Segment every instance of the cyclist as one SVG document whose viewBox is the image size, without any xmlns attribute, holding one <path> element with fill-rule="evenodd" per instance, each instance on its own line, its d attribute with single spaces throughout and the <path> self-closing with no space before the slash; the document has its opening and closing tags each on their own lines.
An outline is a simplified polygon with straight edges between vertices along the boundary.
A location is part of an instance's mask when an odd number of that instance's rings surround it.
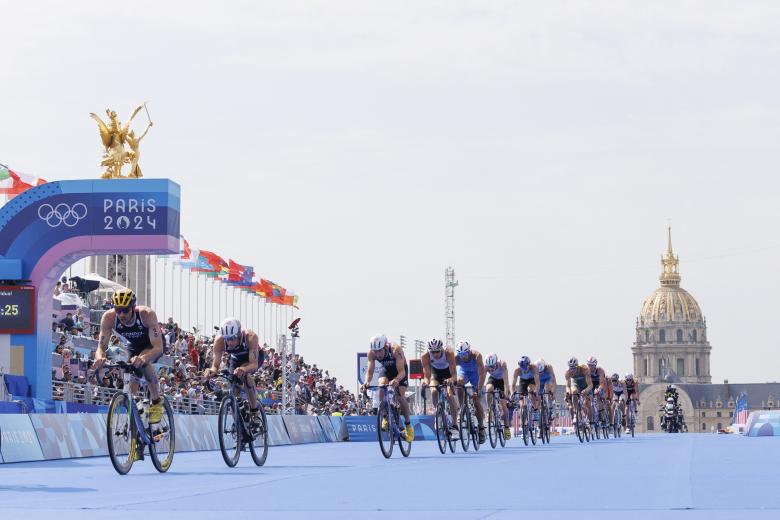
<svg viewBox="0 0 780 520">
<path fill-rule="evenodd" d="M 223 353 L 229 354 L 229 371 L 244 383 L 250 410 L 250 424 L 255 429 L 260 423 L 258 398 L 255 388 L 254 374 L 263 363 L 264 359 L 264 353 L 260 345 L 258 334 L 249 329 L 243 330 L 240 321 L 234 317 L 229 317 L 222 321 L 219 328 L 219 334 L 214 341 L 212 366 L 205 371 L 202 377 L 207 378 L 219 375 Z"/>
<path fill-rule="evenodd" d="M 456 350 L 457 358 L 457 377 L 459 385 L 464 386 L 468 383 L 471 383 L 473 390 L 473 400 L 478 422 L 478 428 L 479 444 L 485 443 L 486 437 L 484 423 L 484 412 L 480 396 L 480 389 L 483 387 L 485 379 L 485 372 L 482 354 L 476 350 L 472 350 L 468 341 L 461 341 L 457 346 Z"/>
<path fill-rule="evenodd" d="M 404 434 L 410 443 L 414 437 L 414 431 L 411 424 L 409 406 L 405 394 L 408 384 L 408 371 L 405 356 L 400 346 L 391 344 L 384 335 L 376 335 L 370 339 L 370 348 L 367 358 L 368 365 L 365 382 L 361 388 L 362 392 L 371 380 L 376 369 L 379 376 L 379 382 L 382 386 L 386 384 L 398 388 L 396 393 L 405 421 Z M 382 429 L 389 427 L 383 421 Z M 380 399 L 384 397 L 383 389 L 380 393 Z"/>
<path fill-rule="evenodd" d="M 504 426 L 503 431 L 505 439 L 508 440 L 511 438 L 511 431 L 509 426 L 511 421 L 507 405 L 507 401 L 505 381 L 508 374 L 508 369 L 505 361 L 499 359 L 496 354 L 490 352 L 485 359 L 484 363 L 488 376 L 486 384 L 488 407 L 492 407 L 493 389 L 499 390 L 501 408 Z"/>
<path fill-rule="evenodd" d="M 421 357 L 421 362 L 423 370 L 422 388 L 432 384 L 431 394 L 434 405 L 438 402 L 438 389 L 434 387 L 440 384 L 446 384 L 450 385 L 447 389 L 452 423 L 450 429 L 454 437 L 458 435 L 457 418 L 457 413 L 458 409 L 454 392 L 451 385 L 455 382 L 456 366 L 455 356 L 453 352 L 450 348 L 445 348 L 442 341 L 438 338 L 434 338 L 429 341 L 427 345 L 427 352 L 423 353 Z"/>
<path fill-rule="evenodd" d="M 97 373 L 106 361 L 106 352 L 111 334 L 115 335 L 123 344 L 128 353 L 129 361 L 145 379 L 152 401 L 148 411 L 149 423 L 157 423 L 161 421 L 164 412 L 157 374 L 153 365 L 163 354 L 163 337 L 156 314 L 150 307 L 136 305 L 136 295 L 129 289 L 123 289 L 114 293 L 111 300 L 114 306 L 102 315 L 97 349 L 92 367 Z M 138 393 L 139 379 L 134 376 L 131 381 L 131 393 Z"/>
<path fill-rule="evenodd" d="M 590 394 L 593 388 L 593 384 L 591 379 L 589 367 L 580 365 L 576 357 L 572 357 L 568 362 L 568 369 L 565 375 L 566 387 L 566 399 L 574 423 L 578 422 L 575 415 L 573 403 L 575 396 L 581 394 L 585 396 L 585 408 L 587 416 L 591 420 Z"/>
<path fill-rule="evenodd" d="M 536 366 L 532 364 L 529 356 L 522 356 L 518 363 L 518 367 L 514 369 L 512 381 L 512 393 L 514 397 L 516 390 L 516 382 L 519 377 L 520 383 L 520 389 L 519 393 L 520 401 L 520 405 L 523 406 L 525 398 L 531 392 L 535 392 L 540 386 L 539 375 Z M 539 403 L 538 396 L 534 395 L 533 404 L 534 411 L 538 411 L 539 407 Z"/>
<path fill-rule="evenodd" d="M 557 385 L 553 367 L 545 362 L 543 358 L 541 358 L 535 362 L 539 382 L 540 394 L 549 393 L 551 397 L 549 412 L 549 422 L 552 423 L 552 416 L 556 406 L 555 397 L 555 390 Z"/>
<path fill-rule="evenodd" d="M 617 407 L 620 407 L 622 414 L 624 424 L 625 422 L 625 385 L 618 373 L 612 373 L 610 380 L 610 385 L 612 392 L 611 418 L 614 418 L 614 414 Z"/>
<path fill-rule="evenodd" d="M 589 371 L 594 390 L 593 394 L 596 401 L 596 406 L 599 413 L 603 410 L 608 386 L 604 369 L 598 366 L 598 359 L 594 356 L 590 356 L 587 361 Z M 593 422 L 595 418 L 591 417 L 591 422 Z"/>
<path fill-rule="evenodd" d="M 634 379 L 633 374 L 627 373 L 624 380 L 626 392 L 626 400 L 627 404 L 630 400 L 633 400 L 635 404 L 634 408 L 635 414 L 638 412 L 638 408 L 640 404 L 639 398 L 638 385 Z M 626 433 L 629 433 L 629 429 L 627 427 Z"/>
</svg>

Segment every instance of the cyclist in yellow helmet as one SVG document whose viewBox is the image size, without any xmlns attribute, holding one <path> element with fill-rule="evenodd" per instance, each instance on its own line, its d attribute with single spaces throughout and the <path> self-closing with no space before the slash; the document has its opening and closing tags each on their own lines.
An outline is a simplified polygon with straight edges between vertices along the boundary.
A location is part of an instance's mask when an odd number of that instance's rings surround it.
<svg viewBox="0 0 780 520">
<path fill-rule="evenodd" d="M 149 389 L 152 401 L 149 411 L 149 423 L 156 423 L 161 421 L 164 411 L 156 371 L 153 365 L 163 354 L 163 337 L 156 314 L 152 309 L 146 306 L 136 305 L 136 297 L 132 290 L 124 289 L 114 293 L 112 297 L 113 308 L 106 311 L 102 317 L 98 348 L 92 368 L 98 371 L 106 361 L 106 350 L 112 334 L 119 338 L 128 352 L 129 362 L 141 371 Z M 131 383 L 131 392 L 138 392 L 138 381 L 134 379 Z"/>
</svg>

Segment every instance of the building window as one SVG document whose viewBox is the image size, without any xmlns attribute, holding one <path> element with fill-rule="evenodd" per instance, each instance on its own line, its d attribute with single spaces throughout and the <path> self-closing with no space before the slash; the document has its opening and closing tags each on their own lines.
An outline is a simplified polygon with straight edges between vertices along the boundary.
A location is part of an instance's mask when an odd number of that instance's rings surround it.
<svg viewBox="0 0 780 520">
<path fill-rule="evenodd" d="M 647 422 L 647 431 L 654 431 L 654 417 L 652 416 L 648 416 L 647 419 L 646 424 Z"/>
<path fill-rule="evenodd" d="M 649 335 L 649 331 L 647 328 L 645 331 L 645 343 L 649 343 L 650 342 Z"/>
<path fill-rule="evenodd" d="M 677 329 L 676 333 L 676 337 L 677 343 L 683 343 L 683 333 L 682 329 Z"/>
<path fill-rule="evenodd" d="M 722 429 L 722 423 L 717 423 L 717 429 L 720 430 Z"/>
<path fill-rule="evenodd" d="M 706 426 L 703 422 L 701 426 L 701 430 L 702 432 L 706 431 Z"/>
<path fill-rule="evenodd" d="M 699 362 L 699 358 L 695 358 L 695 375 L 698 376 L 700 375 Z M 694 341 L 695 339 L 695 330 L 694 332 Z"/>
<path fill-rule="evenodd" d="M 659 332 L 659 343 L 665 343 L 666 341 L 666 333 L 665 329 L 661 329 Z"/>
<path fill-rule="evenodd" d="M 719 411 L 717 412 L 716 413 L 716 417 L 721 417 L 722 415 L 723 414 Z"/>
<path fill-rule="evenodd" d="M 681 377 L 685 375 L 684 372 L 684 359 L 680 358 L 679 357 L 676 361 L 677 369 L 677 375 Z"/>
<path fill-rule="evenodd" d="M 648 376 L 648 359 L 645 359 L 644 362 L 644 376 Z"/>
<path fill-rule="evenodd" d="M 704 411 L 701 412 L 701 417 L 706 417 L 706 412 Z"/>
<path fill-rule="evenodd" d="M 697 341 L 697 330 L 694 329 L 692 332 L 692 340 L 695 344 Z M 698 376 L 698 373 L 697 374 Z"/>
</svg>

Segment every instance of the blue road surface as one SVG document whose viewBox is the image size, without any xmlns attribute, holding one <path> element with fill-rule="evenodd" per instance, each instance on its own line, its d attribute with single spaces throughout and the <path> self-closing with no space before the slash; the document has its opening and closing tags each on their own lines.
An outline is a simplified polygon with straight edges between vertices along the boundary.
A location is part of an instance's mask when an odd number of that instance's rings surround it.
<svg viewBox="0 0 780 520">
<path fill-rule="evenodd" d="M 8 519 L 69 518 L 153 519 L 254 518 L 396 519 L 400 518 L 471 519 L 561 518 L 638 519 L 776 519 L 780 518 L 780 438 L 747 438 L 733 435 L 683 434 L 678 435 L 645 435 L 580 445 L 574 437 L 555 438 L 550 446 L 525 447 L 515 438 L 503 449 L 492 450 L 486 443 L 479 452 L 440 455 L 435 442 L 415 442 L 410 458 L 402 459 L 397 449 L 390 461 L 383 458 L 376 443 L 342 443 L 271 447 L 266 467 L 256 468 L 246 452 L 235 469 L 226 468 L 218 452 L 177 453 L 170 473 L 159 475 L 148 460 L 136 463 L 129 476 L 116 475 L 107 457 L 0 465 L 0 515 Z"/>
</svg>

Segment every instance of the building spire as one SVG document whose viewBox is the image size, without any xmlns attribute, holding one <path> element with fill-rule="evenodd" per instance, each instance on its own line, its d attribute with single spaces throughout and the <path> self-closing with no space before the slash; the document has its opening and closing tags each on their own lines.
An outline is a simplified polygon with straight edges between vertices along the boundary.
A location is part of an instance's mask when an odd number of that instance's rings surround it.
<svg viewBox="0 0 780 520">
<path fill-rule="evenodd" d="M 661 285 L 679 287 L 681 278 L 679 272 L 679 257 L 675 256 L 672 248 L 671 227 L 669 224 L 668 229 L 668 245 L 666 255 L 662 257 L 661 261 L 663 267 L 663 271 L 660 277 Z"/>
</svg>

